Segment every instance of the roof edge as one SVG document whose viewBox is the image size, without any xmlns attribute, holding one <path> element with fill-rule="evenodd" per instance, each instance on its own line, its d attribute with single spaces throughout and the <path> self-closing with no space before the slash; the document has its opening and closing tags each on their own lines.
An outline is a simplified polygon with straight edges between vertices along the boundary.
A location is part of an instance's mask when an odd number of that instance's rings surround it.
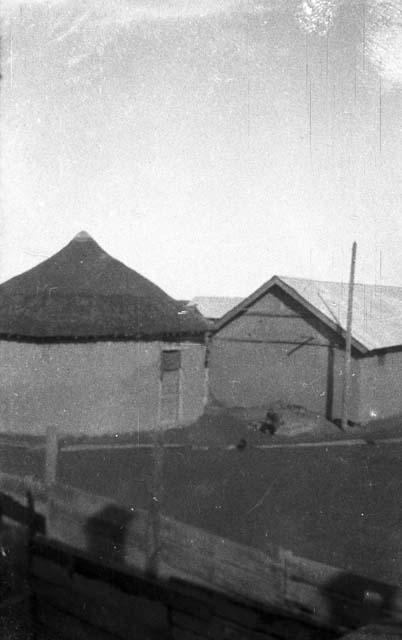
<svg viewBox="0 0 402 640">
<path fill-rule="evenodd" d="M 285 282 L 280 276 L 275 275 L 227 313 L 216 323 L 213 333 L 215 334 L 237 317 L 243 314 L 250 306 L 256 302 L 274 286 L 279 286 L 282 290 L 293 298 L 332 330 L 341 334 L 344 339 L 346 336 L 346 331 L 341 325 L 337 324 L 308 301 L 292 287 Z M 365 345 L 352 336 L 352 346 L 362 354 L 368 353 L 371 350 Z"/>
<path fill-rule="evenodd" d="M 66 335 L 44 336 L 34 336 L 14 334 L 0 334 L 0 341 L 24 343 L 47 344 L 79 343 L 112 342 L 162 342 L 181 343 L 188 342 L 205 343 L 208 330 L 183 334 L 168 333 L 164 333 L 152 335 L 147 334 L 129 335 L 117 335 L 113 334 L 107 335 L 103 335 L 72 336 Z"/>
</svg>

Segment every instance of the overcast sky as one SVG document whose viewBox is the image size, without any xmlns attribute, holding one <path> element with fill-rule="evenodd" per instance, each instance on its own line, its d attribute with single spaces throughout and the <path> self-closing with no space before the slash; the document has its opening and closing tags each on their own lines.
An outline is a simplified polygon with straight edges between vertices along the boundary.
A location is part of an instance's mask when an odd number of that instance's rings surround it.
<svg viewBox="0 0 402 640">
<path fill-rule="evenodd" d="M 402 286 L 402 6 L 401 0 L 37 0 L 28 2 L 3 0 L 1 112 L 1 281 L 27 269 L 59 250 L 81 229 L 87 230 L 105 250 L 152 280 L 176 298 L 190 298 L 196 295 L 247 295 L 275 274 L 334 280 L 347 279 L 352 241 L 358 242 L 357 280 Z"/>
</svg>

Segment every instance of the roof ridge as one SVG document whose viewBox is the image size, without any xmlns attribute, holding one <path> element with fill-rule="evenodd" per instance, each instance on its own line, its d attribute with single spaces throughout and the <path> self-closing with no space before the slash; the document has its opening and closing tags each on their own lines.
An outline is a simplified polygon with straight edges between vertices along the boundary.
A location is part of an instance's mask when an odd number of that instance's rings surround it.
<svg viewBox="0 0 402 640">
<path fill-rule="evenodd" d="M 306 278 L 294 276 L 286 276 L 276 275 L 277 278 L 286 282 L 288 280 L 321 284 L 329 284 L 344 285 L 348 285 L 348 280 L 321 280 L 313 278 Z M 393 285 L 374 283 L 355 282 L 353 286 L 361 286 L 366 287 L 379 288 L 398 289 L 402 291 L 402 285 Z"/>
</svg>

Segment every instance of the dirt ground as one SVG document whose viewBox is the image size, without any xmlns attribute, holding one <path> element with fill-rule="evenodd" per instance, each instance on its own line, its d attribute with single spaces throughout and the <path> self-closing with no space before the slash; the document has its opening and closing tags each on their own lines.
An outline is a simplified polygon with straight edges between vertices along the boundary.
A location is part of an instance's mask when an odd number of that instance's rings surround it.
<svg viewBox="0 0 402 640">
<path fill-rule="evenodd" d="M 398 424 L 383 426 L 377 424 L 364 432 L 353 430 L 340 438 L 347 440 L 365 435 L 360 445 L 352 446 L 337 442 L 337 446 L 293 447 L 258 449 L 253 444 L 319 442 L 323 435 L 300 433 L 293 437 L 268 434 L 250 430 L 244 417 L 235 419 L 232 415 L 217 423 L 216 418 L 206 418 L 208 424 L 198 425 L 192 431 L 168 433 L 165 441 L 209 446 L 208 450 L 197 450 L 187 447 L 165 449 L 162 504 L 164 513 L 190 524 L 206 529 L 214 533 L 260 549 L 268 548 L 270 544 L 279 545 L 293 553 L 391 584 L 400 584 L 402 580 L 402 512 L 400 495 L 402 487 L 402 442 L 375 442 L 387 435 L 402 434 Z M 135 449 L 62 451 L 59 457 L 58 480 L 134 507 L 148 508 L 150 504 L 153 466 L 152 449 Z M 0 450 L 0 468 L 8 472 L 43 477 L 44 451 L 2 446 Z M 332 425 L 330 438 L 326 426 L 325 441 L 339 440 L 339 429 Z M 246 440 L 246 446 L 238 446 L 242 439 Z"/>
</svg>

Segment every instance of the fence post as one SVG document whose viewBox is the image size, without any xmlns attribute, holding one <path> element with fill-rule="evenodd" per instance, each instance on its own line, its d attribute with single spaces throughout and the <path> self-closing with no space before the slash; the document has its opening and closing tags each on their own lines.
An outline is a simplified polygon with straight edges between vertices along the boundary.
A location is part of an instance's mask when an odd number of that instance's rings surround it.
<svg viewBox="0 0 402 640">
<path fill-rule="evenodd" d="M 151 577 L 156 578 L 158 574 L 159 559 L 161 548 L 161 507 L 163 487 L 164 448 L 161 439 L 161 434 L 157 434 L 153 441 L 153 473 L 151 493 L 151 500 L 149 516 L 150 536 L 148 552 L 148 561 L 147 572 Z"/>
<path fill-rule="evenodd" d="M 280 547 L 279 551 L 280 563 L 282 571 L 282 595 L 283 601 L 286 605 L 288 593 L 289 566 L 289 562 L 292 558 L 293 555 L 291 551 L 285 550 Z"/>
<path fill-rule="evenodd" d="M 47 499 L 46 519 L 47 523 L 45 527 L 49 528 L 51 499 L 52 489 L 56 482 L 57 472 L 58 444 L 58 432 L 56 426 L 48 426 L 46 434 L 46 447 L 45 470 L 45 480 Z"/>
<path fill-rule="evenodd" d="M 36 516 L 34 500 L 31 490 L 28 490 L 26 495 L 27 501 L 28 520 L 27 537 L 27 576 L 29 599 L 29 606 L 30 618 L 33 625 L 33 640 L 37 640 L 37 635 L 36 631 L 38 620 L 38 615 L 37 600 L 33 584 L 31 568 L 32 570 L 34 541 L 36 533 Z"/>
</svg>

